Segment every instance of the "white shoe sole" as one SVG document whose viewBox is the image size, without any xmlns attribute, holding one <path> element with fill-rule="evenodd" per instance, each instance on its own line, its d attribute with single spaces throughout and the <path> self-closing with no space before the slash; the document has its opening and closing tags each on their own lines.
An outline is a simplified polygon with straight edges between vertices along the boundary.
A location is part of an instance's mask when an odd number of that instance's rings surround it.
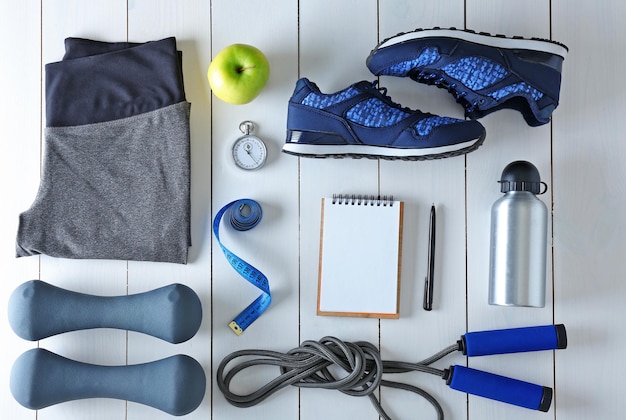
<svg viewBox="0 0 626 420">
<path fill-rule="evenodd" d="M 499 35 L 493 35 L 463 30 L 453 29 L 419 29 L 415 31 L 399 34 L 385 40 L 378 45 L 377 50 L 401 43 L 413 40 L 431 38 L 452 38 L 474 43 L 498 48 L 509 49 L 519 49 L 539 51 L 556 55 L 565 58 L 568 52 L 567 47 L 554 41 L 516 37 L 511 38 Z"/>
<path fill-rule="evenodd" d="M 468 153 L 476 149 L 482 144 L 484 137 L 469 141 L 447 146 L 418 149 L 411 149 L 365 145 L 324 145 L 302 144 L 293 142 L 289 142 L 284 145 L 282 151 L 285 153 L 304 157 L 323 158 L 342 158 L 346 157 L 357 158 L 389 159 L 390 160 L 425 160 L 449 157 Z"/>
</svg>

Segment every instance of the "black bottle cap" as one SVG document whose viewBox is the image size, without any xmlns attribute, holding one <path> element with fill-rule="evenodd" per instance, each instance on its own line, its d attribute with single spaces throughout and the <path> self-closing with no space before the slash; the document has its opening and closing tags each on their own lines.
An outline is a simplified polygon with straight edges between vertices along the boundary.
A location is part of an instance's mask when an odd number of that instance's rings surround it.
<svg viewBox="0 0 626 420">
<path fill-rule="evenodd" d="M 520 160 L 511 163 L 506 166 L 503 171 L 500 180 L 498 181 L 501 185 L 501 192 L 504 193 L 511 191 L 527 191 L 536 194 L 543 194 L 547 189 L 547 185 L 541 181 L 539 172 L 535 166 L 529 162 Z M 544 188 L 542 192 L 542 184 Z"/>
</svg>

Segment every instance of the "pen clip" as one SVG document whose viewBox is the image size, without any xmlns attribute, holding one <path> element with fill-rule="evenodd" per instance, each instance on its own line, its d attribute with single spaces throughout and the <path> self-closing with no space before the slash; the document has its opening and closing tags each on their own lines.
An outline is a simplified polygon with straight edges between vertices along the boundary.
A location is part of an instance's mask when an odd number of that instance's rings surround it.
<svg viewBox="0 0 626 420">
<path fill-rule="evenodd" d="M 428 267 L 427 274 L 425 279 L 424 294 L 423 309 L 427 311 L 432 310 L 433 294 L 433 283 L 435 259 L 435 236 L 436 222 L 435 207 L 433 203 L 430 212 L 429 232 L 428 255 Z"/>
<path fill-rule="evenodd" d="M 424 288 L 424 289 L 423 309 L 427 311 L 431 311 L 432 309 L 431 283 L 428 276 L 425 277 Z"/>
</svg>

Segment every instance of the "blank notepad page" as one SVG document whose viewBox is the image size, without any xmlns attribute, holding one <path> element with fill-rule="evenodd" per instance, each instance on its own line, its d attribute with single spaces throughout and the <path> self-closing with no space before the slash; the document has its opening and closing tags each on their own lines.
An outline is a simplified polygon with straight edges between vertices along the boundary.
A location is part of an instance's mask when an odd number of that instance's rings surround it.
<svg viewBox="0 0 626 420">
<path fill-rule="evenodd" d="M 382 199 L 338 198 L 322 198 L 322 206 L 318 287 L 318 315 L 352 316 L 394 318 L 399 317 L 399 295 L 401 264 L 403 202 Z"/>
</svg>

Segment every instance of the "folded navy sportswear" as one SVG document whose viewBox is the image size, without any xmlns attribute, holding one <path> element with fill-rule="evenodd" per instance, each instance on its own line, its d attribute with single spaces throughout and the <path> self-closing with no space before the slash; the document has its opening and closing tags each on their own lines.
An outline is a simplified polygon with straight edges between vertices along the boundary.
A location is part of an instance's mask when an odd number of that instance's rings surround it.
<svg viewBox="0 0 626 420">
<path fill-rule="evenodd" d="M 68 37 L 65 42 L 66 52 L 62 61 L 46 64 L 46 124 L 44 138 L 43 172 L 37 196 L 31 208 L 20 215 L 16 244 L 16 257 L 40 254 L 69 258 L 138 260 L 186 263 L 190 241 L 190 177 L 189 104 L 185 97 L 180 54 L 174 37 L 147 43 L 108 43 Z"/>
</svg>

